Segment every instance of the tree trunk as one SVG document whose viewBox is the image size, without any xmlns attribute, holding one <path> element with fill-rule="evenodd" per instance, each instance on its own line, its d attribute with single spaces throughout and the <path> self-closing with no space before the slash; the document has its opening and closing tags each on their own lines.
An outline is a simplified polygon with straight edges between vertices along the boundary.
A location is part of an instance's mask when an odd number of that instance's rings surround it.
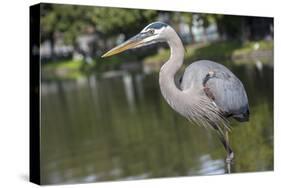
<svg viewBox="0 0 281 188">
<path fill-rule="evenodd" d="M 51 52 L 50 56 L 51 54 L 51 61 L 55 61 L 56 57 L 55 56 L 55 50 L 54 52 L 55 42 L 54 34 L 55 33 L 51 32 L 49 37 L 50 41 Z"/>
<path fill-rule="evenodd" d="M 191 43 L 194 43 L 194 35 L 192 29 L 192 24 L 188 24 L 190 36 L 191 38 Z"/>
</svg>

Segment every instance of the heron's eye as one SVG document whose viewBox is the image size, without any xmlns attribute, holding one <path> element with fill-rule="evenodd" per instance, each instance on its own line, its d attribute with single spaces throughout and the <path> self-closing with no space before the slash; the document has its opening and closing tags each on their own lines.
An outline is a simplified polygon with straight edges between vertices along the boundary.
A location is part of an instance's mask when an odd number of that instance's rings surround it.
<svg viewBox="0 0 281 188">
<path fill-rule="evenodd" d="M 151 34 L 154 34 L 154 30 L 152 29 L 148 31 L 150 35 Z"/>
</svg>

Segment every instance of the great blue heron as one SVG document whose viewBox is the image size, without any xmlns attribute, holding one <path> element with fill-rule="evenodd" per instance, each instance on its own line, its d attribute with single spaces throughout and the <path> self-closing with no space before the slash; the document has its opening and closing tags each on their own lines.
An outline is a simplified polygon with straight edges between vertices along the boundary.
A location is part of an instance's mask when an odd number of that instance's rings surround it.
<svg viewBox="0 0 281 188">
<path fill-rule="evenodd" d="M 145 27 L 140 33 L 107 52 L 102 57 L 110 56 L 119 53 L 128 49 L 138 48 L 158 42 L 167 42 L 171 51 L 169 60 L 162 66 L 159 75 L 159 81 L 161 93 L 167 102 L 174 110 L 194 123 L 200 125 L 213 128 L 217 132 L 222 143 L 227 153 L 226 161 L 227 171 L 229 174 L 232 161 L 234 157 L 234 153 L 229 144 L 228 133 L 230 131 L 228 118 L 233 118 L 241 122 L 249 120 L 249 108 L 247 96 L 242 82 L 228 69 L 223 65 L 207 60 L 202 60 L 194 62 L 186 68 L 181 80 L 180 86 L 178 88 L 175 83 L 175 75 L 182 65 L 184 58 L 184 47 L 179 36 L 171 26 L 161 22 L 154 22 Z"/>
</svg>

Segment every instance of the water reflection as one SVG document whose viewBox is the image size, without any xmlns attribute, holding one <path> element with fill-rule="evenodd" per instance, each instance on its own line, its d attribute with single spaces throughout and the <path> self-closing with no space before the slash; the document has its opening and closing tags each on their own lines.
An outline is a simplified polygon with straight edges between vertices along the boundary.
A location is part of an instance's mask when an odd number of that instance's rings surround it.
<svg viewBox="0 0 281 188">
<path fill-rule="evenodd" d="M 131 111 L 134 111 L 135 105 L 135 97 L 133 85 L 132 75 L 127 73 L 122 76 L 124 88 L 125 90 L 126 97 L 129 107 Z"/>
<path fill-rule="evenodd" d="M 166 103 L 160 93 L 157 74 L 147 74 L 123 72 L 115 73 L 111 72 L 100 77 L 95 75 L 75 81 L 59 81 L 43 82 L 42 87 L 42 137 L 41 166 L 42 180 L 43 184 L 62 183 L 87 182 L 113 180 L 119 180 L 140 179 L 154 177 L 164 177 L 194 175 L 221 174 L 225 172 L 224 165 L 225 152 L 215 134 L 202 128 L 191 125 L 183 118 L 174 112 Z M 235 152 L 235 164 L 233 168 L 233 172 L 245 172 L 273 170 L 273 69 L 265 66 L 260 70 L 253 66 L 235 66 L 230 69 L 243 81 L 249 97 L 251 112 L 251 122 L 240 125 L 233 121 L 233 129 L 230 141 Z"/>
<path fill-rule="evenodd" d="M 206 175 L 223 174 L 225 172 L 224 168 L 225 164 L 224 160 L 220 159 L 212 160 L 210 155 L 204 155 L 200 157 L 200 161 L 201 165 L 200 170 L 199 169 L 198 174 Z"/>
</svg>

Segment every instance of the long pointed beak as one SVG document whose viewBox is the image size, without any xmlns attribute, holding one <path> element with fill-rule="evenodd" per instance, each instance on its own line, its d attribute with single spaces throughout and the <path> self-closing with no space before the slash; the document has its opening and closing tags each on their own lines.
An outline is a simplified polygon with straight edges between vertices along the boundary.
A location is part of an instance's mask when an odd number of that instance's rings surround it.
<svg viewBox="0 0 281 188">
<path fill-rule="evenodd" d="M 131 49 L 137 46 L 141 43 L 142 40 L 137 36 L 139 35 L 136 35 L 136 36 L 117 46 L 112 49 L 101 56 L 102 58 L 111 56 L 122 52 L 126 50 Z"/>
</svg>

